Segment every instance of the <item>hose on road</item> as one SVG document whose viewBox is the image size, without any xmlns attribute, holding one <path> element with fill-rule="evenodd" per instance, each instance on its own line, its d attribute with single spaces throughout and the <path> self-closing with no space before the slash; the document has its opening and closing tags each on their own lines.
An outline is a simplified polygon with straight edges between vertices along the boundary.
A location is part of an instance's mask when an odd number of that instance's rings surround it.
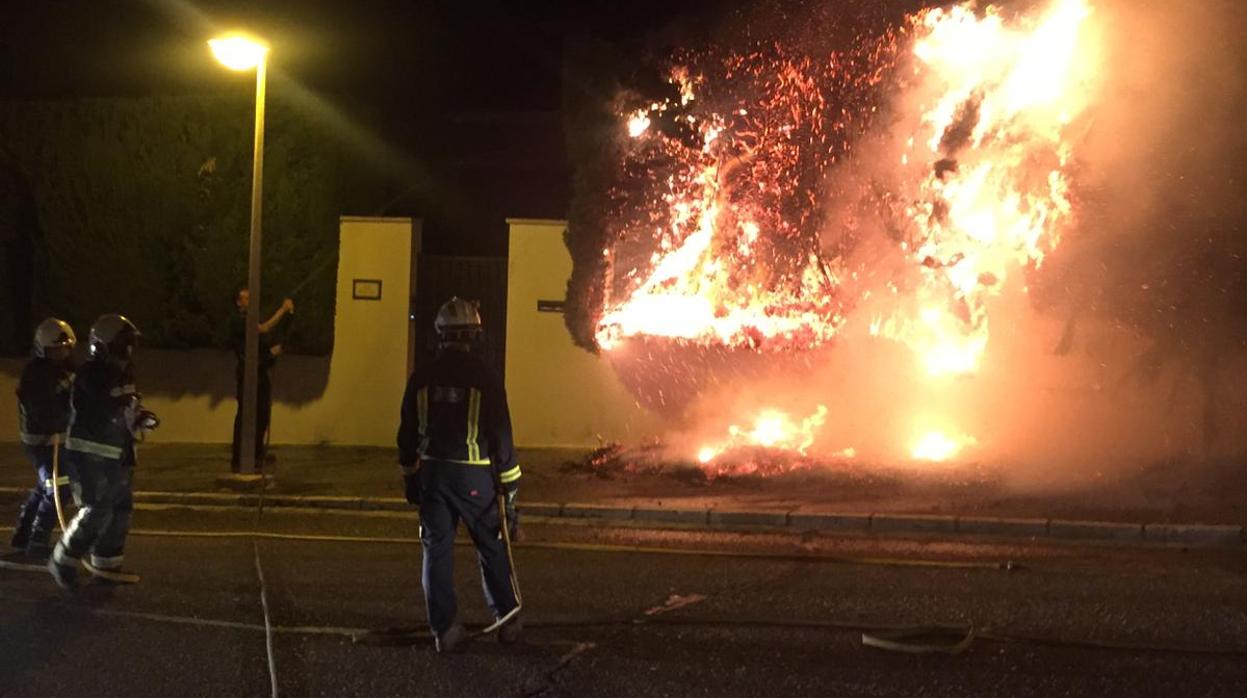
<svg viewBox="0 0 1247 698">
<path fill-rule="evenodd" d="M 1114 651 L 1184 654 L 1247 658 L 1247 647 L 1222 645 L 1202 646 L 1160 643 L 1142 643 L 1022 634 L 999 629 L 952 625 L 895 625 L 829 620 L 802 620 L 763 618 L 721 618 L 667 615 L 641 618 L 602 618 L 561 621 L 526 621 L 527 629 L 582 629 L 655 626 L 831 630 L 863 634 L 863 645 L 911 653 L 938 652 L 957 654 L 969 647 L 968 640 Z M 431 636 L 427 629 L 407 628 L 374 629 L 327 626 L 277 626 L 267 622 L 263 625 L 209 619 L 66 605 L 68 609 L 103 615 L 196 626 L 233 628 L 263 632 L 268 636 L 287 635 L 337 636 L 361 645 L 407 645 L 430 642 Z M 817 562 L 993 569 L 1017 569 L 1010 564 L 927 560 L 895 560 L 884 558 L 821 557 L 710 550 L 689 550 L 569 543 L 521 543 L 515 547 L 560 550 L 622 553 L 658 553 L 678 555 L 776 559 Z M 132 535 L 201 538 L 259 538 L 277 540 L 349 543 L 383 543 L 418 544 L 418 539 L 285 534 L 254 531 L 236 532 L 187 532 L 134 529 Z M 0 566 L 18 570 L 27 566 L 0 561 Z M 43 566 L 30 566 L 32 571 L 44 572 Z"/>
</svg>

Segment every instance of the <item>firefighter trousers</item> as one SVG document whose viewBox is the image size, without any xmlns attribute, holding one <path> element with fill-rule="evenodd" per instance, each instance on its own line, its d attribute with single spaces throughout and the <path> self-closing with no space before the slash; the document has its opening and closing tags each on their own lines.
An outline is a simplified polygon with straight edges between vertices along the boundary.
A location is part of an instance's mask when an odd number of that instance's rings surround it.
<svg viewBox="0 0 1247 698">
<path fill-rule="evenodd" d="M 502 540 L 493 471 L 491 467 L 425 460 L 419 472 L 420 496 L 421 541 L 423 548 L 422 582 L 431 629 L 438 634 L 445 632 L 457 619 L 457 602 L 453 585 L 454 541 L 458 524 L 462 520 L 476 548 L 486 603 L 495 617 L 500 618 L 515 608 L 517 603 L 511 581 L 510 563 Z"/>
<path fill-rule="evenodd" d="M 80 486 L 81 508 L 69 524 L 54 552 L 55 559 L 60 562 L 67 558 L 80 559 L 89 552 L 92 566 L 104 569 L 115 569 L 121 566 L 133 510 L 132 480 L 134 467 L 132 459 L 118 460 L 75 451 L 75 464 Z"/>
<path fill-rule="evenodd" d="M 33 552 L 42 551 L 46 553 L 51 534 L 57 523 L 53 488 L 59 486 L 62 506 L 68 507 L 72 496 L 67 464 L 62 463 L 59 482 L 52 483 L 53 446 L 24 446 L 24 451 L 34 468 L 37 480 L 35 487 L 30 490 L 26 501 L 20 509 L 12 540 L 13 547 L 25 548 Z"/>
</svg>

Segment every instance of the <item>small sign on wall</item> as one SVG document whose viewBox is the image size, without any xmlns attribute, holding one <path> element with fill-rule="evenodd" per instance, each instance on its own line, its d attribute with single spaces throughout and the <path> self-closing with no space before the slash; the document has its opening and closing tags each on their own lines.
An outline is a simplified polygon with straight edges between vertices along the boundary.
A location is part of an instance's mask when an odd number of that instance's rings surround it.
<svg viewBox="0 0 1247 698">
<path fill-rule="evenodd" d="M 565 310 L 565 301 L 561 300 L 537 300 L 537 311 L 542 312 L 563 313 Z"/>
<path fill-rule="evenodd" d="M 352 298 L 355 300 L 366 300 L 379 301 L 382 297 L 382 280 L 378 279 L 353 279 L 352 286 Z"/>
</svg>

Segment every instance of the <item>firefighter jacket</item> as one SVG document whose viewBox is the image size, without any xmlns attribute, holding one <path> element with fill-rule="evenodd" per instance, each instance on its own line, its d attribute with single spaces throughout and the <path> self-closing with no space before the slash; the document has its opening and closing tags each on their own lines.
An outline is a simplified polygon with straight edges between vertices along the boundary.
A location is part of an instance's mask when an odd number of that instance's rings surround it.
<svg viewBox="0 0 1247 698">
<path fill-rule="evenodd" d="M 133 383 L 132 372 L 128 366 L 123 368 L 107 360 L 91 360 L 79 369 L 72 393 L 72 416 L 66 442 L 67 449 L 115 460 L 129 460 L 134 445 L 133 425 L 139 406 L 139 396 Z"/>
<path fill-rule="evenodd" d="M 467 351 L 443 350 L 428 366 L 417 369 L 410 377 L 403 400 L 398 441 L 400 462 L 406 474 L 422 459 L 493 468 L 505 490 L 515 490 L 521 474 L 514 448 L 510 416 L 503 384 L 494 371 L 477 355 Z"/>
<path fill-rule="evenodd" d="M 17 391 L 19 414 L 19 439 L 26 446 L 50 446 L 55 438 L 64 436 L 70 420 L 70 398 L 74 375 L 67 363 L 56 362 L 46 358 L 34 358 L 23 369 Z"/>
</svg>

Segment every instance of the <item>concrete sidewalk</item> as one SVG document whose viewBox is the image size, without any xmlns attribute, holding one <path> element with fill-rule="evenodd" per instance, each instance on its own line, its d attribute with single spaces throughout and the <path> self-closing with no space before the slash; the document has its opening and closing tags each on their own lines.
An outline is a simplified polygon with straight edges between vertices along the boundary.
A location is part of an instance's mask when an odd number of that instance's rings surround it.
<svg viewBox="0 0 1247 698">
<path fill-rule="evenodd" d="M 523 450 L 520 510 L 529 516 L 717 528 L 779 528 L 788 530 L 901 535 L 979 536 L 1243 546 L 1247 504 L 1238 467 L 1203 472 L 1200 488 L 1189 473 L 1166 494 L 1153 473 L 1148 481 L 1126 480 L 1074 492 L 1035 494 L 1016 492 L 980 471 L 922 478 L 878 471 L 835 469 L 789 473 L 766 478 L 744 477 L 707 480 L 698 470 L 674 468 L 663 472 L 633 472 L 591 466 L 584 451 Z M 400 479 L 392 449 L 349 447 L 275 447 L 274 484 L 265 493 L 265 506 L 288 506 L 343 510 L 410 510 L 401 497 Z M 255 506 L 257 495 L 230 491 L 217 481 L 228 472 L 228 451 L 225 445 L 146 445 L 135 479 L 139 502 L 176 505 Z M 29 469 L 15 444 L 0 445 L 0 492 L 15 501 L 31 483 Z"/>
</svg>

